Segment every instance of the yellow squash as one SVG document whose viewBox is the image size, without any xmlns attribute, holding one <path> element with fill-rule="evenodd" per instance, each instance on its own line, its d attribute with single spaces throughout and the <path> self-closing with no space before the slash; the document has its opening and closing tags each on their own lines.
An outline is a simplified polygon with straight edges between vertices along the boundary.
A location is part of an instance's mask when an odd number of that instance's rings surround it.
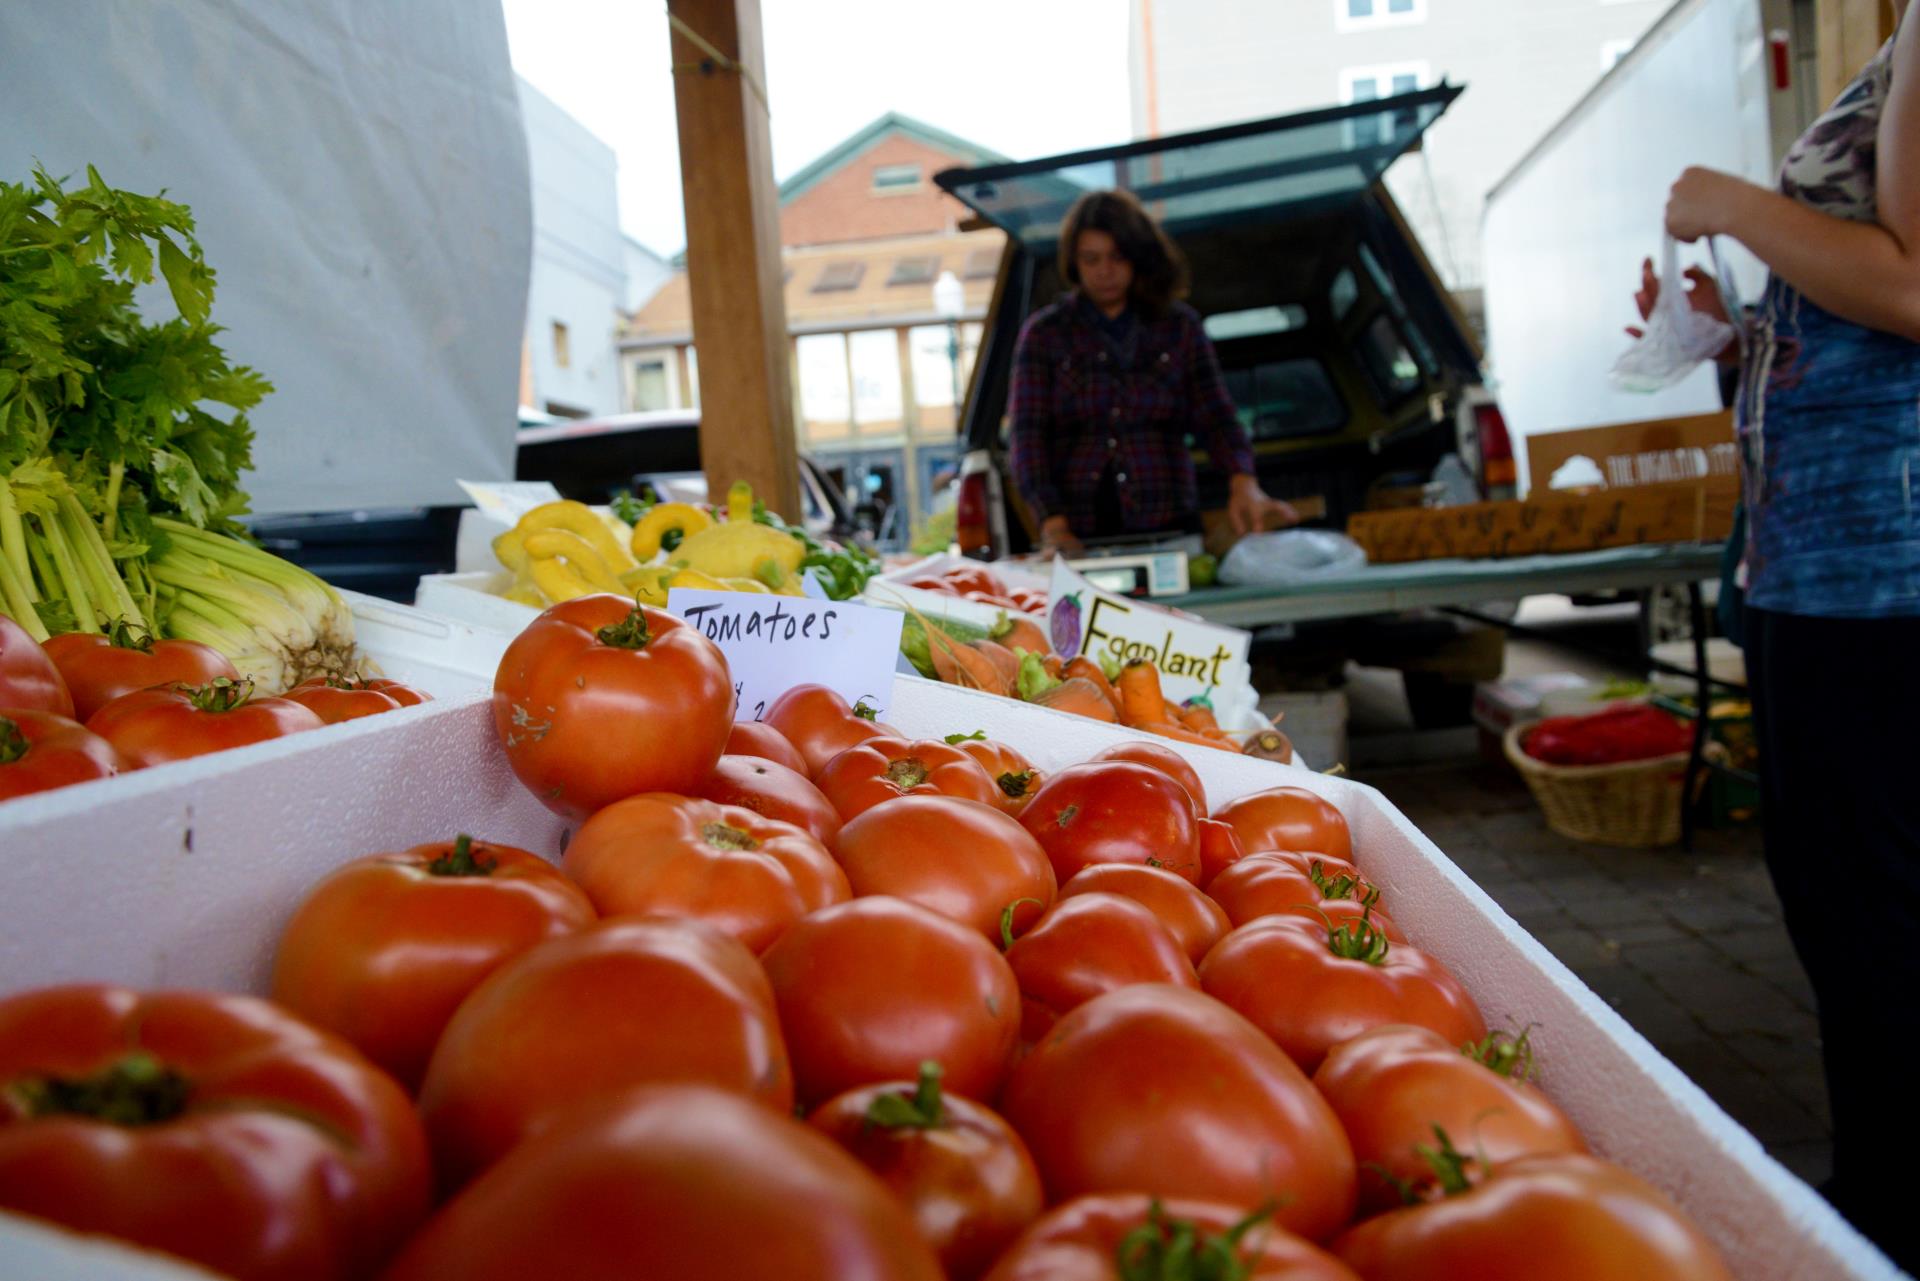
<svg viewBox="0 0 1920 1281">
<path fill-rule="evenodd" d="M 675 561 L 714 578 L 752 578 L 771 589 L 780 590 L 797 574 L 806 553 L 805 545 L 787 533 L 753 521 L 753 494 L 750 486 L 738 481 L 729 492 L 728 520 L 686 537 L 672 555 Z"/>
</svg>

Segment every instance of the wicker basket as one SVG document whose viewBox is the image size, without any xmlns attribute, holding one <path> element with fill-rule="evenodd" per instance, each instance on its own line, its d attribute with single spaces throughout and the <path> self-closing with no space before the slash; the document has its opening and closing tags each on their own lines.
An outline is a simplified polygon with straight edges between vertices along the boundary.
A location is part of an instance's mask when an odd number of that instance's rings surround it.
<svg viewBox="0 0 1920 1281">
<path fill-rule="evenodd" d="M 1527 756 L 1520 745 L 1538 720 L 1513 725 L 1504 736 L 1504 753 L 1526 781 L 1553 831 L 1582 842 L 1620 847 L 1649 848 L 1677 843 L 1681 835 L 1682 801 L 1688 754 L 1683 753 L 1617 764 L 1589 766 L 1559 766 Z M 1710 754 L 1718 747 L 1709 743 Z"/>
</svg>

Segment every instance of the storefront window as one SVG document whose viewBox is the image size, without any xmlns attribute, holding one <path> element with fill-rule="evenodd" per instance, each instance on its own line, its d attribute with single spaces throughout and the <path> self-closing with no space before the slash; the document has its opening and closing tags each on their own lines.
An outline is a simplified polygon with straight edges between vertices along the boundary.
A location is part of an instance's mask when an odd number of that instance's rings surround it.
<svg viewBox="0 0 1920 1281">
<path fill-rule="evenodd" d="M 700 405 L 699 374 L 695 347 L 690 345 L 685 348 L 686 391 L 682 399 L 682 406 L 698 409 Z"/>
<path fill-rule="evenodd" d="M 853 405 L 848 374 L 846 335 L 837 333 L 800 336 L 796 342 L 796 364 L 799 380 L 803 437 L 810 442 L 843 441 L 850 437 Z"/>
<path fill-rule="evenodd" d="M 667 362 L 673 357 L 669 353 L 655 353 L 635 359 L 631 366 L 631 408 L 637 411 L 657 411 L 675 408 Z"/>
<path fill-rule="evenodd" d="M 896 329 L 858 331 L 850 336 L 853 380 L 853 409 L 860 436 L 864 439 L 900 435 L 903 430 L 902 378 Z"/>
<path fill-rule="evenodd" d="M 978 345 L 981 331 L 979 324 L 958 325 L 958 366 L 956 371 L 953 349 L 955 330 L 946 325 L 930 325 L 915 327 L 908 332 L 920 437 L 938 437 L 951 436 L 957 426 L 954 410 L 956 382 L 962 397 Z"/>
</svg>

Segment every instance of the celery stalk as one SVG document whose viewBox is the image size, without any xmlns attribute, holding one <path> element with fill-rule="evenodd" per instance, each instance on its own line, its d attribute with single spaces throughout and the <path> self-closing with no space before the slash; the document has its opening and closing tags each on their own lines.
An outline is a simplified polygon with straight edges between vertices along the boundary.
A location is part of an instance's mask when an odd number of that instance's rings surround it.
<svg viewBox="0 0 1920 1281">
<path fill-rule="evenodd" d="M 37 601 L 39 596 L 33 582 L 33 575 L 27 549 L 27 534 L 9 482 L 0 477 L 0 555 L 8 560 L 17 580 L 23 585 L 28 604 Z"/>
<path fill-rule="evenodd" d="M 77 630 L 92 633 L 100 633 L 100 610 L 86 588 L 86 578 L 65 538 L 57 518 L 49 516 L 41 519 L 42 531 L 59 579 L 59 585 L 73 613 Z"/>
<path fill-rule="evenodd" d="M 96 602 L 117 616 L 150 628 L 150 622 L 133 599 L 103 539 L 83 505 L 69 491 L 56 498 L 58 520 L 64 525 L 64 532 L 88 580 Z"/>
<path fill-rule="evenodd" d="M 48 639 L 48 633 L 38 616 L 28 593 L 28 588 L 17 573 L 10 557 L 0 554 L 0 611 L 12 618 L 36 640 L 43 642 Z"/>
</svg>

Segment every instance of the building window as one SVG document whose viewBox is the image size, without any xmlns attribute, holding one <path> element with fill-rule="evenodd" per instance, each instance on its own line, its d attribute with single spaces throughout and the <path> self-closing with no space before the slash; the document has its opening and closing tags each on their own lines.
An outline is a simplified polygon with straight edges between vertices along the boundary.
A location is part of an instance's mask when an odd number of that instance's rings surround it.
<svg viewBox="0 0 1920 1281">
<path fill-rule="evenodd" d="M 1343 32 L 1360 31 L 1388 26 L 1424 22 L 1427 16 L 1427 0 L 1334 0 L 1336 30 Z"/>
<path fill-rule="evenodd" d="M 556 368 L 569 368 L 571 363 L 568 325 L 559 321 L 553 321 L 551 325 L 553 357 Z"/>
<path fill-rule="evenodd" d="M 894 264 L 887 282 L 889 286 L 927 284 L 934 280 L 940 265 L 940 259 L 936 256 L 919 256 L 897 259 Z"/>
<path fill-rule="evenodd" d="M 1344 69 L 1340 74 L 1340 101 L 1345 104 L 1363 103 L 1415 92 L 1431 83 L 1430 69 L 1426 63 L 1403 63 Z M 1389 121 L 1384 113 L 1356 118 L 1349 125 L 1352 146 L 1380 145 L 1388 141 Z"/>
<path fill-rule="evenodd" d="M 799 386 L 803 436 L 810 443 L 847 440 L 851 434 L 852 402 L 846 335 L 840 333 L 803 335 L 795 341 L 796 360 L 795 365 Z"/>
<path fill-rule="evenodd" d="M 921 184 L 921 166 L 917 164 L 878 165 L 872 172 L 872 190 L 878 194 L 900 194 L 918 190 Z"/>
<path fill-rule="evenodd" d="M 1600 64 L 1603 74 L 1611 70 L 1637 43 L 1636 39 L 1629 38 L 1605 41 L 1600 48 Z"/>
<path fill-rule="evenodd" d="M 829 263 L 816 280 L 812 288 L 812 292 L 821 293 L 853 290 L 858 286 L 864 275 L 866 264 L 860 261 L 838 261 Z"/>
<path fill-rule="evenodd" d="M 970 251 L 967 256 L 962 274 L 963 280 L 993 279 L 997 276 L 1003 251 L 998 248 L 984 248 Z"/>
<path fill-rule="evenodd" d="M 902 375 L 898 331 L 893 329 L 857 331 L 848 337 L 853 389 L 853 417 L 861 438 L 901 435 L 904 428 Z"/>
<path fill-rule="evenodd" d="M 909 332 L 910 357 L 920 436 L 952 438 L 957 424 L 955 405 L 956 393 L 962 397 L 977 353 L 981 328 L 978 324 L 952 325 L 939 324 L 914 327 Z"/>
<path fill-rule="evenodd" d="M 675 408 L 673 377 L 669 367 L 669 354 L 650 354 L 634 360 L 631 366 L 631 409 L 638 411 L 657 411 Z"/>
</svg>

